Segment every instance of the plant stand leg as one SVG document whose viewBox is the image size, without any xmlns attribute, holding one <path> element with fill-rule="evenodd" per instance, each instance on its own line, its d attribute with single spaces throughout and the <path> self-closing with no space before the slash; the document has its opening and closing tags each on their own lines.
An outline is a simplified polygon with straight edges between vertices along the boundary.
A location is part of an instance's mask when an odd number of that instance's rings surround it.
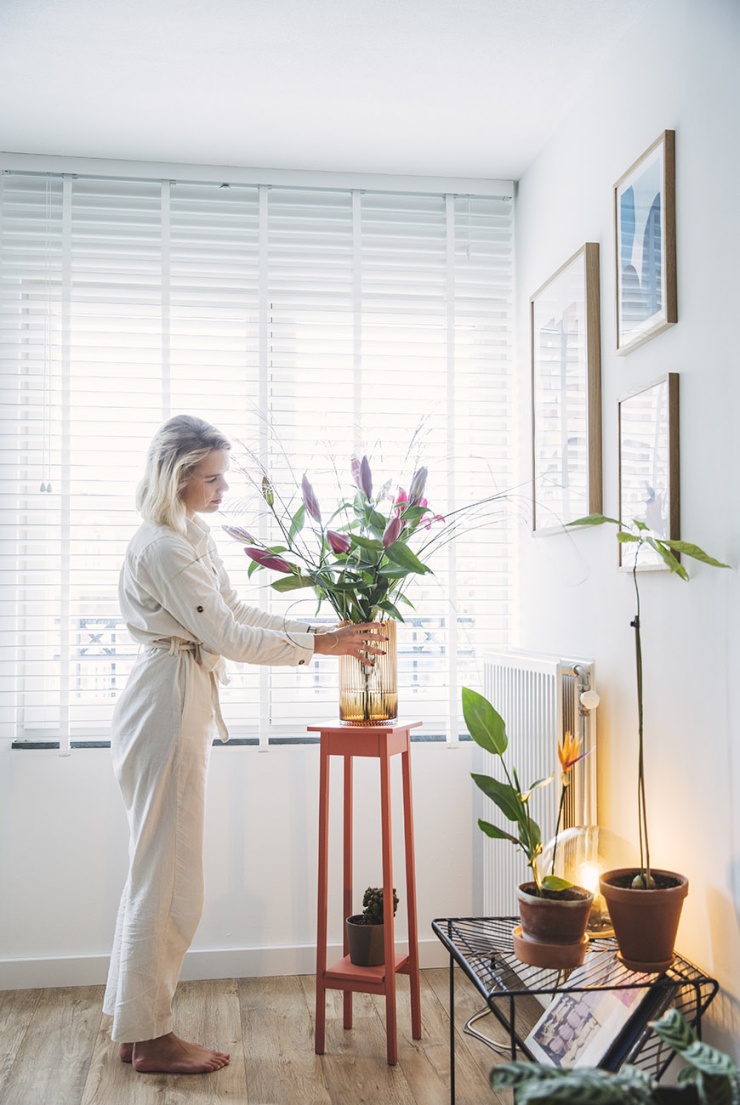
<svg viewBox="0 0 740 1105">
<path fill-rule="evenodd" d="M 329 767 L 328 738 L 322 733 L 321 738 L 320 767 L 319 812 L 318 900 L 316 994 L 315 1040 L 315 1054 L 323 1054 L 325 1047 L 325 979 L 327 964 L 327 927 L 328 823 L 329 818 L 328 801 Z"/>
<path fill-rule="evenodd" d="M 350 917 L 353 912 L 353 860 L 352 856 L 353 842 L 353 758 L 349 756 L 344 756 L 344 858 L 343 897 L 344 917 Z M 353 1024 L 353 992 L 345 989 L 343 998 L 344 1028 L 351 1029 Z M 345 925 L 343 937 L 343 953 L 346 957 L 349 953 L 349 943 Z"/>
<path fill-rule="evenodd" d="M 404 817 L 405 857 L 407 896 L 409 959 L 410 994 L 412 1029 L 412 1039 L 421 1039 L 421 1019 L 418 942 L 415 877 L 415 865 L 412 800 L 410 769 L 409 731 L 406 735 L 407 744 L 406 749 L 402 754 L 402 766 Z"/>
<path fill-rule="evenodd" d="M 383 888 L 384 910 L 385 978 L 387 1049 L 387 1060 L 389 1065 L 395 1065 L 397 1061 L 396 1017 L 395 956 L 393 894 L 392 849 L 390 795 L 390 758 L 386 746 L 380 753 L 380 778 L 381 800 Z"/>
</svg>

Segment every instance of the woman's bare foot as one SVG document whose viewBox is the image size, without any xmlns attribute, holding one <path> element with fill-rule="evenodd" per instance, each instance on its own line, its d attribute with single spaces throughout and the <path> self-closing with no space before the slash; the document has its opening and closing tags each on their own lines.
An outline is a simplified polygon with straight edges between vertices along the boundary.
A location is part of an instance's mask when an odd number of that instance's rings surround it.
<svg viewBox="0 0 740 1105">
<path fill-rule="evenodd" d="M 129 1063 L 132 1062 L 134 1043 L 121 1043 L 119 1047 L 119 1056 L 121 1061 Z"/>
<path fill-rule="evenodd" d="M 229 1055 L 186 1042 L 171 1033 L 149 1041 L 136 1042 L 132 1049 L 132 1065 L 137 1072 L 159 1072 L 185 1074 L 207 1073 L 218 1070 L 229 1063 Z M 125 1061 L 123 1049 L 126 1045 L 121 1045 L 121 1058 Z"/>
</svg>

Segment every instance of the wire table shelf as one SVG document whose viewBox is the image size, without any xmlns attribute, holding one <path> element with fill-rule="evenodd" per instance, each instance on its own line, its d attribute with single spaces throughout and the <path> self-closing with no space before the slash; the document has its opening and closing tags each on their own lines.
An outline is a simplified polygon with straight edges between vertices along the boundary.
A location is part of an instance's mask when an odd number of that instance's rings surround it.
<svg viewBox="0 0 740 1105">
<path fill-rule="evenodd" d="M 432 922 L 432 929 L 450 954 L 450 1036 L 451 1102 L 455 1102 L 454 966 L 458 964 L 486 1001 L 486 1007 L 466 1022 L 465 1031 L 486 1043 L 492 1049 L 516 1059 L 518 1051 L 529 1059 L 533 1058 L 517 1026 L 517 1004 L 522 998 L 535 997 L 549 999 L 568 992 L 650 990 L 638 1011 L 618 1032 L 598 1065 L 604 1070 L 616 1070 L 626 1061 L 661 1079 L 674 1054 L 654 1032 L 649 1023 L 670 1006 L 676 1007 L 701 1036 L 701 1017 L 718 991 L 719 984 L 677 953 L 672 967 L 663 975 L 637 975 L 620 963 L 614 938 L 591 938 L 583 965 L 575 970 L 548 970 L 527 965 L 514 955 L 512 932 L 519 921 L 519 917 L 468 918 L 438 918 Z M 490 1012 L 508 1032 L 509 1042 L 505 1047 L 491 1040 L 471 1026 Z"/>
</svg>

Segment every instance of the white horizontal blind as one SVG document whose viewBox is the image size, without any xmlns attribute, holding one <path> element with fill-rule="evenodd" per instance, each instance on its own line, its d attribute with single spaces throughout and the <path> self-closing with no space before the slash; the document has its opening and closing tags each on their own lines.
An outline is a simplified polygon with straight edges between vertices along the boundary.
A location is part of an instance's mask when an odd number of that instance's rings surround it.
<svg viewBox="0 0 740 1105">
<path fill-rule="evenodd" d="M 2 618 L 3 738 L 17 740 L 106 740 L 113 707 L 136 653 L 117 610 L 117 577 L 127 541 L 139 522 L 132 501 L 149 439 L 165 417 L 181 412 L 198 413 L 233 440 L 231 493 L 217 522 L 235 520 L 272 537 L 261 501 L 235 469 L 257 473 L 254 457 L 266 464 L 283 496 L 293 495 L 290 473 L 308 472 L 326 516 L 339 502 L 334 463 L 348 490 L 350 453 L 368 452 L 377 489 L 388 478 L 406 487 L 419 462 L 429 467 L 428 502 L 440 514 L 512 485 L 509 356 L 512 278 L 511 199 L 114 178 L 6 172 L 2 176 L 0 248 L 4 482 L 0 609 Z M 471 532 L 433 557 L 434 576 L 407 591 L 415 607 L 399 635 L 399 691 L 401 712 L 424 718 L 426 733 L 457 738 L 459 685 L 480 685 L 479 651 L 504 644 L 507 624 L 508 534 L 504 521 Z M 336 715 L 336 661 L 319 658 L 307 669 L 235 666 L 231 685 L 221 693 L 225 717 L 233 736 L 301 737 L 307 723 Z M 271 591 L 267 572 L 246 579 L 247 559 L 216 527 L 215 534 L 236 587 L 247 601 L 293 617 L 313 618 L 316 602 Z M 407 454 L 422 417 L 427 421 Z"/>
</svg>

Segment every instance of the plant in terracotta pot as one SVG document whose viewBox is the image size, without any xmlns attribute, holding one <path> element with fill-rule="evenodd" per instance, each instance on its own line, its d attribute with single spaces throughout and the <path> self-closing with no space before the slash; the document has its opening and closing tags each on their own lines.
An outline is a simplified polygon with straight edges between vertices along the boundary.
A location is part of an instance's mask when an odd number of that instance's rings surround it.
<svg viewBox="0 0 740 1105">
<path fill-rule="evenodd" d="M 360 966 L 378 966 L 384 963 L 385 958 L 384 947 L 384 903 L 383 888 L 367 887 L 363 897 L 363 913 L 347 918 L 345 922 L 351 963 Z M 393 916 L 395 916 L 399 900 L 394 887 L 393 894 Z"/>
<path fill-rule="evenodd" d="M 404 621 L 399 605 L 414 606 L 405 594 L 412 580 L 433 572 L 426 562 L 435 551 L 464 532 L 467 526 L 490 523 L 490 504 L 506 498 L 506 493 L 495 494 L 448 512 L 447 518 L 433 512 L 425 496 L 428 468 L 419 464 L 405 488 L 391 480 L 375 490 L 369 458 L 352 457 L 349 468 L 353 487 L 345 488 L 337 471 L 339 503 L 326 514 L 306 473 L 285 495 L 282 489 L 293 477 L 274 482 L 251 453 L 252 465 L 242 470 L 258 496 L 260 513 L 267 518 L 265 526 L 280 534 L 276 544 L 260 540 L 240 525 L 225 525 L 223 530 L 240 542 L 251 561 L 249 575 L 261 569 L 279 573 L 271 587 L 280 593 L 312 589 L 318 601 L 317 614 L 325 602 L 331 606 L 340 623 L 377 623 L 377 633 L 388 640 L 384 652 L 371 668 L 354 657 L 340 657 L 340 719 L 351 724 L 370 725 L 397 717 L 398 707 L 396 651 L 396 623 Z"/>
<path fill-rule="evenodd" d="M 532 793 L 553 782 L 553 776 L 537 780 L 526 789 L 522 787 L 515 767 L 509 768 L 505 758 L 509 744 L 504 721 L 486 698 L 469 688 L 463 688 L 462 695 L 464 717 L 471 736 L 480 747 L 499 759 L 504 779 L 471 772 L 475 783 L 494 803 L 513 827 L 510 832 L 479 818 L 479 827 L 489 838 L 509 841 L 524 853 L 533 878 L 517 887 L 521 927 L 514 930 L 514 951 L 520 959 L 535 966 L 558 968 L 576 967 L 583 961 L 587 940 L 585 932 L 593 897 L 591 892 L 553 874 L 555 854 L 549 872 L 542 873 L 538 861 L 542 853 L 541 832 L 530 811 Z M 557 832 L 562 814 L 565 790 L 573 767 L 581 758 L 580 743 L 567 734 L 559 749 L 562 793 L 559 810 Z"/>
<path fill-rule="evenodd" d="M 652 1023 L 653 1030 L 686 1064 L 679 1074 L 677 1086 L 660 1086 L 646 1071 L 627 1064 L 615 1073 L 593 1068 L 561 1069 L 530 1062 L 510 1062 L 494 1067 L 490 1074 L 490 1084 L 495 1092 L 505 1089 L 514 1089 L 516 1105 L 548 1105 L 560 1102 L 582 1102 L 591 1105 L 705 1105 L 733 1105 L 740 1100 L 740 1071 L 727 1055 L 697 1039 L 696 1035 L 679 1011 L 671 1008 L 659 1021 Z"/>
<path fill-rule="evenodd" d="M 592 514 L 570 524 L 594 526 L 616 524 L 618 543 L 632 547 L 632 574 L 636 603 L 636 614 L 630 625 L 634 629 L 638 718 L 638 833 L 640 857 L 640 869 L 620 868 L 605 872 L 600 878 L 600 889 L 607 903 L 623 963 L 632 969 L 643 972 L 663 972 L 673 963 L 675 941 L 683 903 L 688 891 L 688 879 L 681 874 L 652 866 L 649 842 L 644 756 L 644 712 L 642 631 L 638 568 L 641 551 L 652 549 L 675 575 L 688 583 L 690 576 L 675 554 L 683 554 L 714 567 L 725 568 L 730 566 L 713 558 L 696 544 L 657 536 L 644 521 L 635 518 L 631 527 L 600 514 Z"/>
</svg>

